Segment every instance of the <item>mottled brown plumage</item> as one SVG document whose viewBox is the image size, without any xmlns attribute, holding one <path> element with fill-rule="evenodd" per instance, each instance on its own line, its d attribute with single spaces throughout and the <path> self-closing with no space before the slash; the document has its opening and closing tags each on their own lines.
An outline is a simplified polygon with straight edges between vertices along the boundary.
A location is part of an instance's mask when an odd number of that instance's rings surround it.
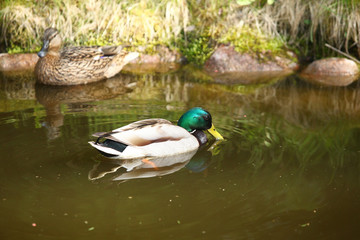
<svg viewBox="0 0 360 240">
<path fill-rule="evenodd" d="M 89 47 L 71 47 L 61 49 L 61 39 L 57 30 L 53 28 L 47 28 L 44 33 L 43 46 L 41 50 L 38 54 L 40 58 L 36 65 L 35 70 L 37 81 L 43 84 L 58 85 L 69 85 L 84 84 L 112 77 L 121 71 L 124 66 L 133 59 L 137 58 L 139 54 L 135 52 L 129 52 L 123 51 L 123 46 Z"/>
</svg>

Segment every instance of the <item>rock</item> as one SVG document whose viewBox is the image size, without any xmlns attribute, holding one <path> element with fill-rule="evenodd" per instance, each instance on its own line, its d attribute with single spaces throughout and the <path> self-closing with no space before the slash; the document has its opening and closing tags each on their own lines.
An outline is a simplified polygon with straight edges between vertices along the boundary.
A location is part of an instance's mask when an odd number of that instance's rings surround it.
<svg viewBox="0 0 360 240">
<path fill-rule="evenodd" d="M 217 82 L 221 82 L 235 84 L 253 84 L 264 83 L 272 81 L 280 75 L 286 75 L 292 72 L 298 68 L 298 64 L 290 59 L 278 56 L 272 57 L 267 57 L 266 54 L 261 54 L 257 57 L 253 57 L 252 55 L 245 53 L 239 53 L 235 51 L 234 47 L 230 46 L 220 46 L 205 63 L 204 68 Z M 296 58 L 294 54 L 288 53 L 291 58 Z"/>
<path fill-rule="evenodd" d="M 164 72 L 178 68 L 181 61 L 182 57 L 180 53 L 165 46 L 159 45 L 154 49 L 155 53 L 151 55 L 149 54 L 141 54 L 140 57 L 132 61 L 129 65 L 124 67 L 125 71 L 135 72 L 139 72 L 137 68 L 140 66 L 141 69 L 140 72 L 150 72 L 154 71 L 159 72 Z M 38 60 L 37 54 L 0 54 L 0 71 L 8 71 L 29 70 L 33 70 Z"/>
<path fill-rule="evenodd" d="M 298 64 L 291 60 L 279 56 L 275 56 L 273 60 L 267 60 L 265 56 L 254 57 L 249 54 L 245 53 L 239 53 L 235 51 L 234 47 L 230 46 L 221 46 L 215 50 L 215 51 L 211 56 L 206 62 L 204 67 L 206 71 L 211 72 L 219 73 L 234 72 L 263 72 L 291 70 L 297 70 Z"/>
<path fill-rule="evenodd" d="M 357 64 L 353 61 L 348 59 L 342 58 L 328 58 L 315 61 L 308 66 L 301 72 L 300 76 L 305 80 L 312 83 L 328 86 L 346 86 L 358 79 L 359 70 Z"/>
<path fill-rule="evenodd" d="M 140 57 L 132 61 L 129 65 L 124 66 L 123 71 L 126 71 L 134 73 L 144 73 L 155 72 L 162 73 L 178 69 L 180 67 L 181 57 L 180 53 L 174 50 L 170 50 L 167 46 L 158 45 L 155 50 L 155 54 L 140 54 Z"/>
<path fill-rule="evenodd" d="M 360 72 L 359 71 L 357 64 L 353 61 L 345 58 L 327 58 L 325 59 L 317 60 L 313 62 L 308 66 L 304 69 L 303 74 L 317 75 L 336 76 L 347 76 L 356 75 Z"/>
<path fill-rule="evenodd" d="M 160 45 L 159 45 L 154 49 L 155 53 L 153 54 L 141 54 L 140 57 L 133 61 L 132 63 L 136 63 L 140 64 L 147 63 L 155 64 L 162 63 L 172 63 L 179 62 L 181 59 L 181 55 L 177 51 L 169 49 L 168 47 Z"/>
<path fill-rule="evenodd" d="M 0 54 L 0 71 L 8 71 L 29 70 L 33 70 L 39 58 L 36 54 L 29 53 L 27 54 L 10 54 L 4 53 L 6 54 Z"/>
</svg>

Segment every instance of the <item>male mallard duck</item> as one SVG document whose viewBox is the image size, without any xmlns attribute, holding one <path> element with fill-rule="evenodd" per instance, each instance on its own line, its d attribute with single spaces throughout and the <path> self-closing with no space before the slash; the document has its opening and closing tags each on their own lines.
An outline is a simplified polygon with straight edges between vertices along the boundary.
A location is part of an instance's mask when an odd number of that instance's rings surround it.
<svg viewBox="0 0 360 240">
<path fill-rule="evenodd" d="M 131 159 L 136 158 L 159 157 L 173 155 L 191 151 L 196 149 L 201 145 L 207 142 L 206 134 L 201 130 L 206 130 L 218 140 L 224 139 L 216 130 L 212 122 L 212 118 L 209 112 L 201 108 L 197 107 L 191 109 L 181 116 L 178 122 L 178 126 L 174 125 L 169 121 L 164 119 L 151 119 L 141 120 L 122 127 L 109 132 L 103 132 L 92 134 L 99 139 L 95 142 L 88 142 L 102 154 L 107 157 L 117 159 Z M 106 139 L 102 142 L 100 142 L 101 139 Z"/>
<path fill-rule="evenodd" d="M 44 33 L 43 44 L 42 48 L 38 54 L 40 58 L 37 63 L 35 68 L 35 72 L 37 79 L 40 83 L 54 85 L 67 85 L 84 84 L 112 77 L 121 71 L 122 68 L 129 62 L 138 57 L 139 54 L 135 52 L 129 52 L 122 51 L 123 46 L 91 47 L 74 47 L 64 48 L 60 50 L 62 41 L 58 31 L 54 28 L 47 28 Z"/>
</svg>

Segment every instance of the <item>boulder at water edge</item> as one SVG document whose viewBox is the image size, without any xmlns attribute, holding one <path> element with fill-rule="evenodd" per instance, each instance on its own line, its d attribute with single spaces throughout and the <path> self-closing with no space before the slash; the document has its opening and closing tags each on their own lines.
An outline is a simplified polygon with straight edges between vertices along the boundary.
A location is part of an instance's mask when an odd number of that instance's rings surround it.
<svg viewBox="0 0 360 240">
<path fill-rule="evenodd" d="M 353 61 L 348 59 L 342 58 L 327 58 L 325 59 L 317 60 L 312 63 L 304 69 L 301 73 L 302 78 L 309 82 L 327 86 L 346 86 L 358 79 L 359 71 L 357 64 Z"/>
<path fill-rule="evenodd" d="M 266 76 L 268 72 L 270 75 L 279 74 L 283 75 L 284 72 L 292 72 L 298 68 L 298 64 L 293 60 L 297 58 L 293 53 L 289 52 L 289 58 L 277 56 L 272 56 L 271 53 L 265 54 L 259 54 L 257 57 L 247 53 L 239 53 L 231 46 L 221 46 L 214 51 L 214 52 L 206 62 L 204 68 L 211 76 L 218 80 L 221 79 L 226 80 L 222 76 L 229 78 L 230 75 L 236 77 L 230 81 L 236 81 L 241 84 L 246 84 L 259 83 L 259 81 L 264 81 L 264 73 Z M 253 75 L 258 72 L 261 79 L 252 77 L 243 80 L 238 76 L 247 75 Z"/>
<path fill-rule="evenodd" d="M 3 53 L 5 54 L 0 54 L 0 71 L 7 71 L 28 70 L 33 70 L 39 58 L 34 52 L 34 54 L 30 53 L 26 54 L 11 54 Z"/>
</svg>

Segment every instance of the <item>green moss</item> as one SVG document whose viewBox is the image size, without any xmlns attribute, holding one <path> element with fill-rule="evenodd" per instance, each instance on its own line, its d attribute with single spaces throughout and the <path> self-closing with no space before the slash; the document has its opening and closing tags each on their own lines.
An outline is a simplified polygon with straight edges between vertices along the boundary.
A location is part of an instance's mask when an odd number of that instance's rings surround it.
<svg viewBox="0 0 360 240">
<path fill-rule="evenodd" d="M 12 47 L 7 49 L 7 52 L 11 54 L 20 53 L 24 52 L 25 49 L 21 48 L 20 46 L 16 46 L 12 45 Z"/>
<path fill-rule="evenodd" d="M 205 62 L 210 56 L 214 50 L 214 44 L 212 44 L 212 40 L 209 35 L 204 34 L 198 35 L 195 33 L 192 33 L 185 35 L 183 33 L 182 38 L 179 39 L 177 43 L 179 47 L 180 51 L 186 58 L 189 62 L 199 66 L 202 66 Z"/>
<path fill-rule="evenodd" d="M 276 38 L 272 38 L 265 35 L 256 30 L 251 29 L 247 27 L 240 28 L 242 29 L 231 28 L 222 36 L 220 37 L 219 42 L 227 44 L 229 43 L 234 46 L 236 51 L 243 53 L 243 52 L 264 53 L 271 51 L 271 53 L 276 54 L 282 53 L 284 50 L 284 42 L 280 39 Z"/>
</svg>

